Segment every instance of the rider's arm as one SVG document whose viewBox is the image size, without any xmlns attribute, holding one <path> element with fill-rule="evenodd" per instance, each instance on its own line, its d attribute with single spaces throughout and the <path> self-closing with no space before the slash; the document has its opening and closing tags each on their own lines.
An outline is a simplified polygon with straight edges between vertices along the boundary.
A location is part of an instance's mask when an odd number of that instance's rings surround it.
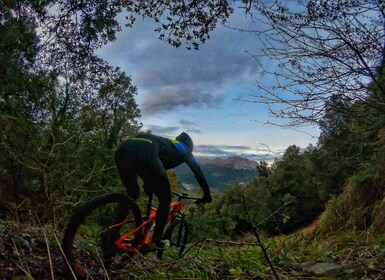
<svg viewBox="0 0 385 280">
<path fill-rule="evenodd" d="M 204 199 L 203 197 L 204 202 L 212 202 L 210 190 L 208 184 L 204 175 L 198 163 L 194 157 L 193 155 L 189 156 L 186 162 L 192 171 L 197 181 L 201 187 L 203 191 L 204 195 Z"/>
</svg>

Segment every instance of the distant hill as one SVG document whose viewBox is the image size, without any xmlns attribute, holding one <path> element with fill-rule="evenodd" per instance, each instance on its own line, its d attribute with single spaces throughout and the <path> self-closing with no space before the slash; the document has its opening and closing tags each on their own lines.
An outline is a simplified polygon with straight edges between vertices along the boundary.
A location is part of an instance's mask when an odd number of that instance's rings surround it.
<svg viewBox="0 0 385 280">
<path fill-rule="evenodd" d="M 247 183 L 254 179 L 259 174 L 256 168 L 257 162 L 245 158 L 237 157 L 229 157 L 227 158 L 214 158 L 210 159 L 206 158 L 198 158 L 198 160 L 209 184 L 212 191 L 222 192 L 235 183 Z M 177 180 L 183 184 L 187 188 L 193 188 L 198 186 L 197 182 L 192 172 L 186 164 L 183 164 L 175 169 L 177 176 Z"/>
</svg>

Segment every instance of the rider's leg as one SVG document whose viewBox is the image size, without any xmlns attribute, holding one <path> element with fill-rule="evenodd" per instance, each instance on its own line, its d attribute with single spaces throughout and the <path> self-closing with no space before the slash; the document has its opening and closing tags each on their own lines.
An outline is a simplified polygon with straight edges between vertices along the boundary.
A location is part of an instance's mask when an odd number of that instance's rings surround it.
<svg viewBox="0 0 385 280">
<path fill-rule="evenodd" d="M 118 171 L 124 186 L 126 190 L 129 197 L 135 200 L 139 197 L 140 191 L 138 181 L 138 177 L 134 169 L 130 160 L 130 154 L 128 150 L 121 147 L 116 151 L 115 156 L 115 160 Z"/>
<path fill-rule="evenodd" d="M 162 189 L 157 189 L 155 192 L 159 200 L 159 203 L 157 216 L 156 221 L 156 225 L 153 237 L 153 241 L 155 244 L 159 244 L 162 238 L 165 225 L 167 221 L 167 218 L 169 213 L 171 198 L 171 194 L 169 186 L 168 189 L 163 186 Z"/>
<path fill-rule="evenodd" d="M 169 180 L 165 169 L 164 168 L 162 163 L 159 158 L 156 158 L 151 161 L 145 173 L 142 177 L 145 183 L 146 188 L 150 188 L 155 194 L 158 198 L 159 202 L 157 215 L 156 220 L 156 224 L 153 237 L 153 243 L 157 245 L 160 244 L 167 219 L 171 200 L 171 193 Z"/>
</svg>

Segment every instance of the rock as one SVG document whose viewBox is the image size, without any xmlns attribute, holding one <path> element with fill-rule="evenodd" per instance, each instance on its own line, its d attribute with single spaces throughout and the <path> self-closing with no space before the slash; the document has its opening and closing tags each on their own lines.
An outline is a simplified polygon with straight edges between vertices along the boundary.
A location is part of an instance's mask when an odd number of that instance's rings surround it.
<svg viewBox="0 0 385 280">
<path fill-rule="evenodd" d="M 21 244 L 25 250 L 26 249 L 31 250 L 30 242 L 28 240 L 24 239 L 22 239 Z"/>
<path fill-rule="evenodd" d="M 303 272 L 311 274 L 317 277 L 328 277 L 332 279 L 343 279 L 343 275 L 345 274 L 344 268 L 343 266 L 339 264 L 329 263 L 315 263 L 307 262 L 305 263 L 297 263 L 293 265 L 293 268 L 298 271 L 303 271 Z"/>
<path fill-rule="evenodd" d="M 21 232 L 23 233 L 20 234 L 23 239 L 31 239 L 32 236 L 28 233 Z"/>
</svg>

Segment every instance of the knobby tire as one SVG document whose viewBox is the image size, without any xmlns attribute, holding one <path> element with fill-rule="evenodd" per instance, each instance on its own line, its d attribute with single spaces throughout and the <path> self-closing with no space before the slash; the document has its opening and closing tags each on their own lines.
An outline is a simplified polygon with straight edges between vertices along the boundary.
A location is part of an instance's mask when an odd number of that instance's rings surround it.
<svg viewBox="0 0 385 280">
<path fill-rule="evenodd" d="M 66 270 L 66 279 L 100 279 L 107 278 L 109 269 L 112 265 L 117 263 L 126 257 L 129 257 L 129 253 L 122 254 L 113 244 L 123 233 L 126 233 L 142 224 L 142 219 L 140 211 L 136 203 L 124 194 L 113 193 L 115 194 L 106 194 L 88 202 L 78 209 L 72 217 L 67 227 L 63 238 L 62 247 L 67 265 Z M 140 242 L 142 231 L 137 231 L 130 240 L 127 240 L 128 245 L 134 245 Z M 123 222 L 127 222 L 119 226 L 113 226 Z"/>
</svg>

